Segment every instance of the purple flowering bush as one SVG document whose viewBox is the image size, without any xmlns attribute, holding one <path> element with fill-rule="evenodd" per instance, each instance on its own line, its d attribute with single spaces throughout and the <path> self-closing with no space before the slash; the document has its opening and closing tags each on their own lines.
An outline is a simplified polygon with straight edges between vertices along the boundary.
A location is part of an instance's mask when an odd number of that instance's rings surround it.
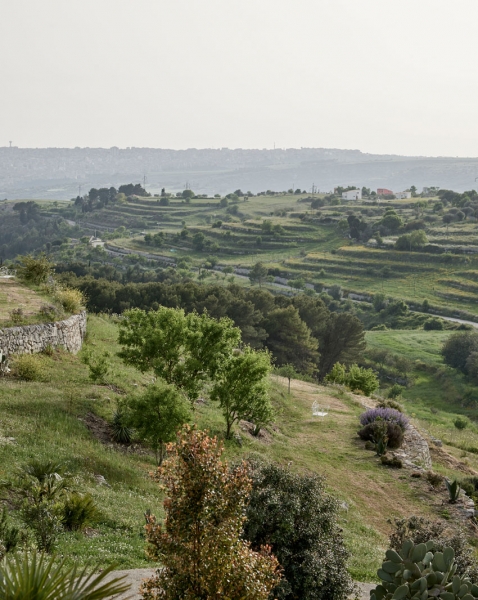
<svg viewBox="0 0 478 600">
<path fill-rule="evenodd" d="M 404 414 L 392 408 L 385 408 L 381 407 L 377 408 L 369 409 L 360 416 L 360 423 L 364 426 L 373 423 L 379 419 L 391 423 L 398 425 L 403 432 L 408 426 L 408 419 Z"/>
</svg>

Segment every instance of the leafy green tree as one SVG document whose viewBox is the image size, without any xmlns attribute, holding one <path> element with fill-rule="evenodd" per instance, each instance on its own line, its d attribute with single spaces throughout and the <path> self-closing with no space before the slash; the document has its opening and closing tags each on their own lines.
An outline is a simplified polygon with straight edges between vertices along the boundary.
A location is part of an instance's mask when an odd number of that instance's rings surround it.
<svg viewBox="0 0 478 600">
<path fill-rule="evenodd" d="M 155 453 L 157 464 L 161 466 L 165 453 L 165 444 L 174 441 L 177 431 L 190 419 L 190 409 L 188 404 L 174 386 L 163 382 L 159 382 L 148 387 L 142 395 L 131 397 L 127 403 L 128 414 L 127 419 L 129 425 L 134 428 L 141 440 L 145 441 L 152 448 Z"/>
<path fill-rule="evenodd" d="M 319 364 L 319 375 L 322 379 L 329 372 L 335 363 L 339 362 L 348 365 L 357 360 L 363 353 L 365 349 L 365 335 L 362 323 L 357 317 L 348 313 L 331 313 L 329 317 L 323 334 L 319 339 L 319 347 L 321 352 Z"/>
<path fill-rule="evenodd" d="M 297 294 L 292 300 L 293 306 L 297 308 L 300 317 L 310 329 L 313 336 L 318 339 L 323 332 L 328 318 L 329 312 L 322 299 L 316 296 L 312 297 L 308 296 L 305 294 Z"/>
<path fill-rule="evenodd" d="M 210 394 L 211 399 L 218 402 L 226 422 L 226 439 L 230 439 L 232 434 L 232 425 L 239 420 L 246 420 L 255 424 L 255 435 L 259 434 L 260 428 L 272 422 L 272 408 L 268 394 L 268 379 L 271 369 L 270 355 L 263 351 L 255 351 L 246 346 L 243 351 L 238 351 L 232 355 L 230 359 L 224 363 L 213 384 Z"/>
<path fill-rule="evenodd" d="M 317 340 L 311 335 L 311 331 L 300 317 L 298 310 L 293 305 L 283 308 L 278 308 L 270 312 L 264 323 L 264 327 L 268 335 L 266 342 L 267 346 L 274 356 L 279 366 L 286 364 L 292 364 L 298 371 L 306 373 L 313 373 L 319 356 L 317 349 Z"/>
<path fill-rule="evenodd" d="M 166 517 L 162 525 L 156 523 L 154 516 L 148 516 L 147 533 L 149 557 L 162 563 L 155 576 L 143 584 L 142 593 L 143 600 L 156 600 L 159 594 L 165 600 L 227 598 L 231 600 L 267 600 L 270 592 L 280 580 L 278 561 L 271 555 L 268 547 L 262 547 L 256 551 L 251 550 L 250 545 L 242 537 L 245 510 L 251 486 L 247 465 L 243 463 L 233 469 L 220 459 L 224 448 L 216 439 L 208 437 L 206 433 L 185 428 L 176 443 L 168 448 L 172 456 L 157 473 L 156 479 L 162 482 L 166 491 L 164 506 Z"/>
<path fill-rule="evenodd" d="M 386 297 L 384 293 L 382 293 L 378 292 L 374 294 L 372 302 L 373 307 L 376 312 L 379 312 L 387 306 L 387 302 Z"/>
<path fill-rule="evenodd" d="M 193 191 L 189 189 L 185 189 L 181 194 L 183 199 L 188 200 L 192 199 L 195 195 Z"/>
<path fill-rule="evenodd" d="M 329 372 L 324 378 L 326 382 L 342 385 L 346 384 L 347 376 L 346 367 L 337 361 Z"/>
<path fill-rule="evenodd" d="M 466 361 L 465 368 L 467 374 L 474 383 L 478 385 L 478 351 L 472 351 L 469 355 Z"/>
<path fill-rule="evenodd" d="M 201 232 L 197 232 L 193 237 L 192 241 L 192 245 L 195 250 L 202 251 L 204 248 L 206 239 L 204 234 Z"/>
<path fill-rule="evenodd" d="M 353 391 L 362 391 L 364 394 L 369 395 L 373 393 L 379 386 L 379 381 L 372 369 L 363 368 L 353 363 L 350 367 L 346 377 L 346 385 Z"/>
<path fill-rule="evenodd" d="M 457 332 L 451 335 L 445 342 L 441 350 L 442 355 L 446 364 L 463 372 L 466 372 L 466 364 L 468 359 L 471 354 L 478 351 L 478 333 L 474 331 L 465 331 L 463 332 Z"/>
<path fill-rule="evenodd" d="M 417 230 L 408 234 L 404 234 L 397 239 L 395 246 L 398 250 L 417 250 L 421 248 L 428 243 L 428 239 L 424 230 Z"/>
<path fill-rule="evenodd" d="M 30 254 L 25 256 L 18 257 L 19 265 L 17 268 L 17 274 L 19 278 L 27 282 L 30 282 L 38 285 L 46 282 L 53 271 L 54 265 L 45 253 L 41 253 L 36 257 Z"/>
<path fill-rule="evenodd" d="M 338 519 L 339 506 L 337 501 L 326 492 L 324 479 L 314 474 L 296 474 L 276 464 L 253 463 L 253 487 L 246 513 L 247 517 L 244 528 L 244 537 L 252 543 L 252 547 L 257 550 L 265 544 L 270 545 L 283 569 L 283 578 L 270 597 L 282 600 L 346 600 L 354 590 L 353 582 L 347 568 L 349 554 L 346 549 Z"/>
<path fill-rule="evenodd" d="M 186 316 L 183 310 L 161 307 L 156 311 L 145 312 L 139 309 L 126 311 L 120 325 L 119 341 L 123 347 L 119 354 L 126 364 L 130 364 L 143 372 L 152 370 L 156 376 L 177 387 L 193 402 L 197 399 L 204 384 L 208 379 L 214 379 L 220 369 L 240 342 L 240 330 L 234 326 L 231 320 L 227 318 L 216 320 L 206 314 L 191 313 Z"/>
<path fill-rule="evenodd" d="M 297 373 L 293 365 L 289 364 L 285 364 L 278 368 L 276 372 L 280 376 L 288 379 L 288 393 L 290 394 L 291 383 L 291 379 L 295 378 L 297 375 Z"/>
<path fill-rule="evenodd" d="M 395 211 L 388 211 L 382 219 L 381 224 L 388 229 L 393 232 L 394 232 L 398 229 L 403 226 L 403 222 L 401 218 L 397 214 Z"/>
<path fill-rule="evenodd" d="M 261 288 L 263 281 L 267 278 L 268 274 L 268 269 L 261 262 L 257 262 L 249 272 L 249 278 L 252 284 L 258 283 Z"/>
</svg>

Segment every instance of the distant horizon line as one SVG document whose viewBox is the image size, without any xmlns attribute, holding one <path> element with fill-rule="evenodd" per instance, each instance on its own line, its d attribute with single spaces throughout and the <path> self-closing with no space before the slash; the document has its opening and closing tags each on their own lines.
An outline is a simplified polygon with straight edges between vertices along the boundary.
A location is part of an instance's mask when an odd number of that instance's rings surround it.
<svg viewBox="0 0 478 600">
<path fill-rule="evenodd" d="M 108 147 L 98 146 L 46 146 L 42 147 L 26 146 L 0 146 L 0 150 L 102 150 L 107 151 L 116 150 L 120 151 L 141 150 L 157 150 L 177 152 L 198 151 L 250 151 L 267 152 L 313 150 L 318 150 L 348 152 L 356 152 L 363 155 L 376 156 L 385 156 L 403 158 L 459 159 L 464 159 L 477 160 L 478 156 L 454 155 L 456 156 L 446 155 L 402 154 L 386 152 L 369 152 L 354 148 L 345 148 L 317 146 L 285 147 L 261 148 L 250 148 L 238 147 L 234 148 L 226 147 L 200 147 L 176 148 L 145 146 L 112 146 Z"/>
</svg>

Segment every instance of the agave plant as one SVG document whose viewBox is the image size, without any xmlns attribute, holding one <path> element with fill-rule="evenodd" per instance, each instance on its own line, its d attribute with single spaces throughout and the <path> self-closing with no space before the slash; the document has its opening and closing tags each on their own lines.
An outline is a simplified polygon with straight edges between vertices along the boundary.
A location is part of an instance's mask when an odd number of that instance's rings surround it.
<svg viewBox="0 0 478 600">
<path fill-rule="evenodd" d="M 459 497 L 461 489 L 460 485 L 456 479 L 455 480 L 451 482 L 447 479 L 445 477 L 445 482 L 449 495 L 449 502 L 452 503 L 456 503 Z"/>
<path fill-rule="evenodd" d="M 132 439 L 133 434 L 133 430 L 127 425 L 125 415 L 121 410 L 117 410 L 114 414 L 112 424 L 111 426 L 112 436 L 115 442 L 122 444 L 130 444 Z"/>
<path fill-rule="evenodd" d="M 110 581 L 105 581 L 107 575 L 114 569 L 111 565 L 100 573 L 96 573 L 87 567 L 80 569 L 76 567 L 65 568 L 65 559 L 57 565 L 55 557 L 48 557 L 41 554 L 34 553 L 30 555 L 17 555 L 3 560 L 0 564 L 0 599 L 5 600 L 102 600 L 127 591 L 130 587 L 123 582 L 123 578 L 116 578 Z"/>
</svg>

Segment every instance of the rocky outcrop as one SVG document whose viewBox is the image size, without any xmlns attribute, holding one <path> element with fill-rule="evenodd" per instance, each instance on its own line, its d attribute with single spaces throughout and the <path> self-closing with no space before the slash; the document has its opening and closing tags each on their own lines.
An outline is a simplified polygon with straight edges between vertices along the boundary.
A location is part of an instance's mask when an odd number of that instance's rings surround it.
<svg viewBox="0 0 478 600">
<path fill-rule="evenodd" d="M 410 424 L 405 431 L 403 444 L 399 450 L 393 452 L 394 455 L 402 460 L 404 466 L 409 468 L 429 470 L 432 466 L 432 462 L 428 444 L 426 440 L 413 425 Z"/>
<path fill-rule="evenodd" d="M 41 352 L 48 347 L 62 347 L 75 355 L 81 348 L 86 331 L 86 325 L 87 321 L 86 310 L 65 320 L 56 322 L 34 325 L 13 327 L 0 329 L 0 352 L 5 355 L 18 354 L 31 354 Z"/>
</svg>

